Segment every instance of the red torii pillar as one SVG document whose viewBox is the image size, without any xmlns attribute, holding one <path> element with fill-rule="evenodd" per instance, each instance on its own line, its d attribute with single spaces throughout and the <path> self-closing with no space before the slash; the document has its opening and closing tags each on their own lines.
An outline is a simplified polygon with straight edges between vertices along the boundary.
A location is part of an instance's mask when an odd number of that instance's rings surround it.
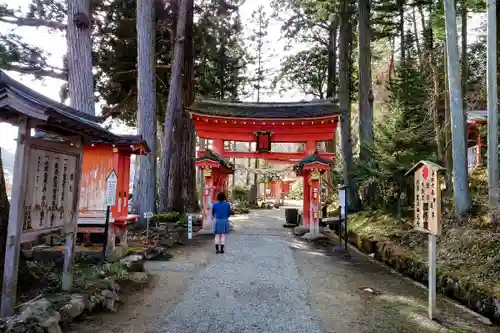
<svg viewBox="0 0 500 333">
<path fill-rule="evenodd" d="M 274 176 L 271 178 L 270 185 L 270 197 L 274 199 L 275 203 L 275 204 L 279 205 L 281 201 L 282 189 L 282 180 L 278 177 L 280 176 Z"/>
</svg>

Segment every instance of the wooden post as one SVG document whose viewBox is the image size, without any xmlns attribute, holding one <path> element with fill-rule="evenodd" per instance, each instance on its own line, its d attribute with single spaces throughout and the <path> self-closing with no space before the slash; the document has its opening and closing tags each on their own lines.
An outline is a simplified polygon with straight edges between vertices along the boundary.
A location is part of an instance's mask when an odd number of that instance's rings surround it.
<svg viewBox="0 0 500 333">
<path fill-rule="evenodd" d="M 320 179 L 321 175 L 318 170 L 313 170 L 310 175 L 311 187 L 310 194 L 310 232 L 312 237 L 317 237 L 319 234 L 319 213 L 320 191 Z"/>
<path fill-rule="evenodd" d="M 429 319 L 434 320 L 436 313 L 436 256 L 437 258 L 436 235 L 429 232 L 428 236 L 429 258 L 428 276 L 429 286 L 428 284 L 429 289 L 428 300 L 429 301 L 428 310 Z"/>
<path fill-rule="evenodd" d="M 205 232 L 211 232 L 212 228 L 212 216 L 211 209 L 212 203 L 213 181 L 213 176 L 212 172 L 213 172 L 212 168 L 206 167 L 203 171 L 204 182 L 203 195 L 203 202 L 204 200 L 203 206 L 204 208 L 203 213 L 202 230 Z"/>
<path fill-rule="evenodd" d="M 65 237 L 65 243 L 64 258 L 62 278 L 62 291 L 70 291 L 72 288 L 73 277 L 72 272 L 72 267 L 75 249 L 76 236 L 78 224 L 79 202 L 80 196 L 78 191 L 74 197 L 72 205 L 73 209 L 73 215 L 69 227 L 65 227 L 64 233 Z M 83 149 L 81 139 L 74 145 L 78 148 L 80 148 L 80 153 L 75 168 L 76 186 L 75 190 L 80 189 L 81 187 L 82 161 Z"/>
<path fill-rule="evenodd" d="M 25 189 L 27 182 L 27 167 L 29 163 L 29 148 L 26 144 L 26 141 L 30 135 L 29 121 L 25 118 L 20 120 L 18 128 L 18 133 L 17 146 L 15 154 L 14 174 L 8 224 L 5 258 L 0 316 L 7 317 L 13 315 L 16 301 L 16 296 L 18 276 L 18 271 L 24 211 L 23 207 L 25 195 Z"/>
<path fill-rule="evenodd" d="M 309 227 L 310 223 L 310 196 L 309 175 L 309 171 L 304 171 L 303 180 L 304 189 L 303 192 L 303 223 L 304 227 Z"/>
</svg>

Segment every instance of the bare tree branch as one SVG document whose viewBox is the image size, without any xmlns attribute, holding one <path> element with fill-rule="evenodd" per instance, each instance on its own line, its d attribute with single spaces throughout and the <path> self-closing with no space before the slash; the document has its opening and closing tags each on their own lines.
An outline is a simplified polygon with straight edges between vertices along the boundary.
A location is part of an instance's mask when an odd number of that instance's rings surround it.
<svg viewBox="0 0 500 333">
<path fill-rule="evenodd" d="M 6 64 L 3 69 L 17 72 L 23 74 L 33 75 L 37 77 L 48 77 L 63 80 L 67 80 L 67 75 L 63 72 L 53 69 L 42 69 L 40 68 L 23 66 L 11 64 Z"/>
<path fill-rule="evenodd" d="M 60 30 L 62 31 L 66 29 L 66 24 L 60 22 L 43 20 L 42 19 L 28 18 L 24 18 L 13 16 L 0 16 L 0 22 L 16 25 L 20 27 L 46 27 L 52 29 Z"/>
</svg>

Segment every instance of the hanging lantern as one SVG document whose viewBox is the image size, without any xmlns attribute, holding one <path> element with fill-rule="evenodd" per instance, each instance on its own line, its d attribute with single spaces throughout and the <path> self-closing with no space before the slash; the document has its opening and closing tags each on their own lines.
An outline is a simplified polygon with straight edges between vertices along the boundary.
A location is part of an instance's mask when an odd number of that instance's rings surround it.
<svg viewBox="0 0 500 333">
<path fill-rule="evenodd" d="M 260 152 L 270 152 L 271 150 L 271 137 L 272 133 L 270 132 L 260 132 L 260 131 L 255 133 L 256 135 L 257 151 Z"/>
</svg>

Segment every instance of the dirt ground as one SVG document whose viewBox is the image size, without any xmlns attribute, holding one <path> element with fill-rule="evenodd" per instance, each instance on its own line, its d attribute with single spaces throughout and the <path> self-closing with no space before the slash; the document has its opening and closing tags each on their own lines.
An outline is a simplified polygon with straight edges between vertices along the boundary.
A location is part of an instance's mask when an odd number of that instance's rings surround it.
<svg viewBox="0 0 500 333">
<path fill-rule="evenodd" d="M 153 280 L 149 287 L 141 291 L 132 292 L 124 297 L 123 304 L 117 313 L 99 313 L 89 316 L 74 324 L 64 332 L 73 333 L 92 333 L 96 332 L 115 333 L 153 333 L 157 331 L 172 307 L 177 303 L 189 284 L 190 280 L 198 275 L 199 271 L 209 264 L 214 256 L 212 237 L 196 237 L 191 244 L 179 247 L 168 252 L 174 256 L 168 261 L 152 261 L 146 262 L 146 268 L 153 276 Z"/>
<path fill-rule="evenodd" d="M 500 333 L 500 328 L 486 324 L 470 313 L 454 305 L 442 297 L 438 297 L 438 320 L 432 321 L 427 318 L 427 292 L 410 281 L 396 274 L 359 253 L 351 252 L 351 258 L 346 260 L 343 254 L 330 245 L 314 245 L 297 239 L 282 227 L 284 220 L 284 210 L 270 211 L 257 211 L 234 220 L 234 234 L 229 237 L 227 254 L 215 261 L 212 237 L 195 237 L 192 243 L 171 251 L 172 257 L 170 261 L 147 262 L 147 270 L 155 276 L 150 288 L 129 295 L 117 314 L 97 314 L 72 326 L 68 333 L 137 333 L 206 332 L 205 327 L 231 327 L 222 333 L 262 332 L 267 333 L 280 332 L 287 311 L 294 316 L 287 324 L 296 326 L 282 332 L 318 332 L 312 328 L 304 330 L 302 326 L 305 317 L 316 323 L 310 316 L 316 317 L 323 327 L 318 331 L 332 333 L 428 333 L 441 332 Z M 215 272 L 234 282 L 223 290 L 228 296 L 197 284 L 213 280 Z M 281 303 L 275 304 L 265 299 L 275 294 L 263 293 L 258 297 L 260 290 L 268 290 L 275 280 L 282 277 L 290 278 L 286 285 L 276 292 Z M 216 298 L 220 309 L 232 314 L 226 318 L 222 313 L 212 317 L 208 310 L 213 302 L 210 295 Z M 272 309 L 267 309 L 265 321 L 258 310 L 272 303 Z M 264 286 L 255 292 L 254 285 L 259 282 Z M 273 256 L 281 255 L 282 262 L 277 262 Z M 302 303 L 298 311 L 291 305 Z M 275 324 L 274 330 L 263 324 Z M 234 316 L 240 316 L 236 325 Z M 238 304 L 239 298 L 247 301 Z"/>
</svg>

